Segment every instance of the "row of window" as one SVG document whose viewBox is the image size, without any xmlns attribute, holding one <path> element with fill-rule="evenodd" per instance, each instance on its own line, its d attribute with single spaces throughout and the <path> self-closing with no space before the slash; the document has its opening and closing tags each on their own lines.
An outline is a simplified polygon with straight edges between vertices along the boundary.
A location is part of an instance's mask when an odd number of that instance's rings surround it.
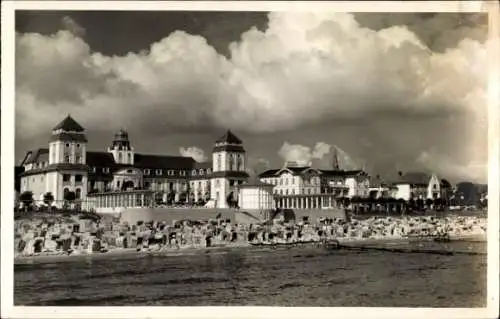
<svg viewBox="0 0 500 319">
<path fill-rule="evenodd" d="M 162 176 L 163 174 L 163 170 L 161 169 L 155 169 L 154 171 L 154 175 L 158 176 Z M 149 169 L 143 169 L 143 174 L 147 176 L 150 176 L 153 170 Z M 167 176 L 174 176 L 175 174 L 175 170 L 167 170 Z M 103 173 L 109 173 L 110 171 L 109 167 L 100 168 Z M 179 176 L 186 176 L 187 172 L 185 170 L 181 170 L 177 172 L 179 172 Z M 92 167 L 92 172 L 94 173 L 98 172 L 96 167 Z M 204 171 L 205 170 L 201 169 L 199 171 L 199 175 L 204 175 Z M 193 169 L 193 174 L 191 175 L 195 176 L 197 171 Z M 207 174 L 209 174 L 211 170 L 207 168 Z M 132 171 L 128 169 L 127 173 L 132 173 Z"/>
<path fill-rule="evenodd" d="M 198 175 L 203 176 L 205 172 L 204 169 L 199 169 L 198 171 L 195 169 L 193 169 L 191 175 L 194 176 Z M 206 173 L 209 174 L 210 174 L 211 170 L 212 169 L 208 168 Z"/>
<path fill-rule="evenodd" d="M 279 189 L 275 189 L 274 192 L 275 194 L 284 195 L 295 195 L 295 189 L 290 189 L 292 190 L 287 189 L 283 190 L 284 189 L 277 190 Z M 311 195 L 312 194 L 320 193 L 320 191 L 318 190 L 309 188 L 308 190 L 307 188 L 307 194 Z M 301 194 L 306 194 L 306 190 L 304 189 L 302 189 Z"/>
<path fill-rule="evenodd" d="M 66 148 L 69 148 L 70 146 L 69 142 L 68 144 L 67 142 L 65 145 Z M 77 148 L 80 148 L 81 145 L 78 143 L 76 145 Z"/>
<path fill-rule="evenodd" d="M 83 175 L 79 174 L 76 174 L 75 177 L 75 183 L 81 183 L 83 180 Z M 63 182 L 70 182 L 71 180 L 71 174 L 63 174 Z"/>
<path fill-rule="evenodd" d="M 241 171 L 244 169 L 243 164 L 243 157 L 240 153 L 239 155 L 233 154 L 229 154 L 228 168 L 227 166 L 225 170 L 232 171 Z M 222 171 L 222 156 L 220 153 L 217 157 L 216 165 L 217 169 L 217 171 Z"/>
<path fill-rule="evenodd" d="M 198 188 L 202 188 L 202 183 L 201 181 L 198 181 L 197 184 Z M 210 184 L 209 181 L 204 181 L 206 182 L 203 182 L 203 184 L 205 184 L 206 187 L 209 187 Z M 196 185 L 195 182 L 190 182 L 190 185 L 193 189 Z"/>
<path fill-rule="evenodd" d="M 264 181 L 273 185 L 295 185 L 297 181 L 298 182 L 300 181 L 300 177 L 293 177 L 289 178 L 272 178 L 264 179 Z M 312 177 L 304 180 L 305 184 L 318 185 L 320 184 L 320 178 L 318 177 Z"/>
</svg>

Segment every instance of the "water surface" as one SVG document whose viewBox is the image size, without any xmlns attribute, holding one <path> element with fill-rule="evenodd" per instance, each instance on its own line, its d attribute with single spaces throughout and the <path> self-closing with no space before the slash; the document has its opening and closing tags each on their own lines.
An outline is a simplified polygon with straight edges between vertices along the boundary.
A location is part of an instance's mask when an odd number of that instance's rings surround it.
<svg viewBox="0 0 500 319">
<path fill-rule="evenodd" d="M 321 248 L 301 247 L 288 249 L 236 249 L 224 251 L 198 251 L 186 255 L 138 257 L 134 255 L 99 258 L 84 257 L 46 263 L 15 265 L 15 282 L 14 301 L 16 305 L 97 306 L 153 305 L 158 306 L 219 306 L 223 305 L 284 306 L 337 306 L 354 307 L 358 306 L 387 307 L 486 307 L 486 255 L 459 254 L 451 256 L 435 254 L 407 253 L 397 253 L 382 251 L 327 251 Z M 484 250 L 485 244 L 447 243 L 447 249 L 456 248 L 462 251 Z"/>
</svg>

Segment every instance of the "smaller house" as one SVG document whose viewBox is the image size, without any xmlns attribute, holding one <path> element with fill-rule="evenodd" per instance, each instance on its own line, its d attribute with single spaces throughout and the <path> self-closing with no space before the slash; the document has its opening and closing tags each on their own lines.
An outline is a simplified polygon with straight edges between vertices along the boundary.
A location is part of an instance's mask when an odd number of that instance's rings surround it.
<svg viewBox="0 0 500 319">
<path fill-rule="evenodd" d="M 238 186 L 239 192 L 239 198 L 238 202 L 240 209 L 256 210 L 260 210 L 275 209 L 275 204 L 273 190 L 274 185 L 262 182 L 257 178 L 253 178 L 247 182 Z"/>
<path fill-rule="evenodd" d="M 368 190 L 369 195 L 368 197 L 372 199 L 385 198 L 397 198 L 398 192 L 398 187 L 394 185 L 391 185 L 391 183 L 387 182 L 378 175 L 370 179 L 369 184 L 369 192 Z"/>
<path fill-rule="evenodd" d="M 446 197 L 449 187 L 449 183 L 445 180 L 441 180 L 434 174 L 428 174 L 421 172 L 409 172 L 405 173 L 399 172 L 399 178 L 393 183 L 397 190 L 395 193 L 395 198 L 401 198 L 407 201 L 411 199 L 437 199 Z"/>
</svg>

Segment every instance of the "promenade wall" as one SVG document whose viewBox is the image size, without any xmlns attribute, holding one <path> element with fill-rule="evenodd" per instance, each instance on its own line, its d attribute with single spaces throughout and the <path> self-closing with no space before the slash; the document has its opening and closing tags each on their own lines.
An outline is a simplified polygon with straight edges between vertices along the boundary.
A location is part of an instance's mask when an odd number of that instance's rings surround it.
<svg viewBox="0 0 500 319">
<path fill-rule="evenodd" d="M 138 220 L 147 221 L 153 220 L 158 221 L 164 221 L 168 223 L 185 219 L 196 220 L 204 220 L 215 219 L 219 213 L 222 219 L 230 219 L 232 223 L 245 224 L 255 223 L 259 221 L 263 218 L 259 211 L 251 210 L 245 210 L 243 209 L 239 212 L 233 209 L 201 208 L 128 208 L 115 215 L 120 217 L 121 221 L 126 221 L 131 224 L 135 224 Z M 337 209 L 293 209 L 297 221 L 301 221 L 306 215 L 311 222 L 316 222 L 316 220 L 322 217 L 327 218 L 345 218 L 345 214 L 343 210 Z"/>
</svg>

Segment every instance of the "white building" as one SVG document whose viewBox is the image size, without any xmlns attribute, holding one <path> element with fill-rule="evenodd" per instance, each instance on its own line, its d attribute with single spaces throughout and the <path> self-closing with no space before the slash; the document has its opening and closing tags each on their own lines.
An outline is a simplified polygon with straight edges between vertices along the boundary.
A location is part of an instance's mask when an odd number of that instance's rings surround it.
<svg viewBox="0 0 500 319">
<path fill-rule="evenodd" d="M 84 128 L 69 115 L 53 128 L 48 148 L 41 148 L 27 152 L 22 164 L 24 172 L 20 174 L 20 192 L 31 191 L 35 200 L 43 200 L 44 194 L 52 193 L 55 206 L 62 206 L 65 198 L 64 193 L 73 192 L 85 208 L 114 211 L 121 207 L 140 207 L 161 204 L 189 203 L 202 205 L 209 201 L 213 201 L 218 209 L 228 207 L 227 196 L 247 180 L 245 151 L 242 145 L 242 141 L 229 131 L 216 141 L 213 150 L 213 162 L 199 163 L 190 157 L 162 155 L 148 155 L 136 153 L 125 130 L 121 130 L 115 134 L 110 146 L 106 151 L 88 151 L 86 133 Z"/>
<path fill-rule="evenodd" d="M 275 203 L 274 199 L 273 190 L 274 185 L 263 183 L 257 179 L 248 182 L 248 183 L 239 186 L 239 199 L 238 204 L 241 210 L 270 210 L 275 208 Z"/>
<path fill-rule="evenodd" d="M 430 175 L 422 172 L 409 172 L 404 174 L 400 173 L 399 178 L 394 184 L 397 188 L 394 197 L 398 199 L 403 199 L 407 201 L 411 199 L 417 200 L 418 199 L 435 199 L 447 197 L 447 195 L 451 188 L 449 183 L 445 180 L 441 180 L 434 174 Z"/>
<path fill-rule="evenodd" d="M 307 166 L 298 166 L 294 163 L 287 162 L 282 168 L 268 170 L 259 175 L 261 181 L 265 183 L 273 185 L 273 190 L 276 200 L 276 207 L 281 208 L 312 209 L 329 208 L 336 207 L 339 199 L 344 197 L 367 196 L 369 185 L 368 175 L 361 170 L 346 171 L 336 167 L 332 170 L 327 170 L 317 169 Z"/>
</svg>

